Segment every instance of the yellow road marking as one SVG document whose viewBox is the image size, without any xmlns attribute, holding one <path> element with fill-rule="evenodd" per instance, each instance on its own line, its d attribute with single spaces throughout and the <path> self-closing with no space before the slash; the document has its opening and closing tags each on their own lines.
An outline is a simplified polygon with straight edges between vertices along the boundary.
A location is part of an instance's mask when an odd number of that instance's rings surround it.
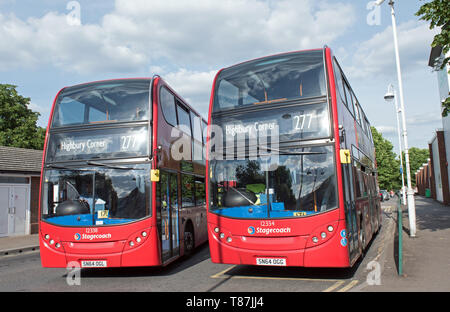
<svg viewBox="0 0 450 312">
<path fill-rule="evenodd" d="M 334 281 L 332 280 L 321 279 L 307 278 L 300 278 L 280 277 L 273 277 L 253 276 L 243 276 L 235 275 L 237 276 L 233 276 L 230 278 L 237 279 L 252 279 L 271 280 L 285 280 L 304 281 L 312 281 L 325 282 Z"/>
<path fill-rule="evenodd" d="M 238 265 L 234 265 L 216 274 L 211 276 L 211 278 L 226 278 L 223 275 L 237 266 Z"/>
<path fill-rule="evenodd" d="M 354 280 L 352 281 L 346 286 L 338 290 L 338 292 L 345 292 L 347 291 L 356 285 L 359 281 L 358 280 Z"/>
<path fill-rule="evenodd" d="M 331 292 L 337 288 L 344 284 L 344 281 L 338 281 L 330 287 L 324 290 L 323 292 Z"/>
</svg>

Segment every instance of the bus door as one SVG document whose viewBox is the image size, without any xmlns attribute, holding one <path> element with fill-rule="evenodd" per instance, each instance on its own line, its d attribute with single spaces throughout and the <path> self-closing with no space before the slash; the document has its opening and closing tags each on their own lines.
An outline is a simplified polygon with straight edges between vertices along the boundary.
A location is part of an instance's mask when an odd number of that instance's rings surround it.
<svg viewBox="0 0 450 312">
<path fill-rule="evenodd" d="M 342 161 L 344 156 L 341 149 L 341 161 L 343 181 L 343 191 L 344 195 L 345 215 L 347 229 L 347 238 L 350 260 L 354 258 L 356 253 L 358 249 L 358 235 L 356 215 L 356 205 L 353 179 L 352 162 L 352 158 L 349 150 L 346 149 L 347 155 L 345 155 L 346 161 Z"/>
<path fill-rule="evenodd" d="M 161 226 L 160 235 L 162 255 L 162 262 L 164 263 L 174 257 L 179 255 L 179 210 L 177 193 L 178 187 L 177 178 L 177 174 L 162 171 L 160 175 L 160 180 L 159 185 L 160 189 L 159 196 L 160 194 L 161 220 Z"/>
<path fill-rule="evenodd" d="M 376 201 L 375 203 L 376 195 L 375 186 L 374 184 L 372 172 L 369 172 L 368 177 L 368 188 L 369 202 L 369 206 L 371 225 L 371 232 L 373 233 L 378 226 L 378 221 L 376 217 Z"/>
</svg>

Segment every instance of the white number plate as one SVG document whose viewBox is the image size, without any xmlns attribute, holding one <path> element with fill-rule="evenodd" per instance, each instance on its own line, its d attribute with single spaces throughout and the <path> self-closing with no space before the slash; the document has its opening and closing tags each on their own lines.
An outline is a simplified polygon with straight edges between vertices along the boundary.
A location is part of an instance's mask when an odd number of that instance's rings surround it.
<svg viewBox="0 0 450 312">
<path fill-rule="evenodd" d="M 98 268 L 107 267 L 107 261 L 105 260 L 85 260 L 81 261 L 81 267 L 84 268 Z"/>
<path fill-rule="evenodd" d="M 286 266 L 286 259 L 282 258 L 256 258 L 256 264 L 259 265 L 278 266 Z"/>
</svg>

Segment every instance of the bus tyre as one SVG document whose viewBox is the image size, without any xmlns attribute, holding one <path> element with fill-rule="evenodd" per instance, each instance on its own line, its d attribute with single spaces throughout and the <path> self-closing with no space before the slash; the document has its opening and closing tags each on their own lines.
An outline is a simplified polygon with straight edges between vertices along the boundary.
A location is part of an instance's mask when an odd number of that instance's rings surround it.
<svg viewBox="0 0 450 312">
<path fill-rule="evenodd" d="M 362 256 L 365 252 L 366 242 L 365 227 L 362 225 L 360 229 L 359 238 L 359 242 Z M 362 223 L 364 221 L 361 221 L 361 225 Z"/>
<path fill-rule="evenodd" d="M 186 256 L 190 256 L 193 252 L 195 244 L 194 234 L 191 226 L 188 224 L 185 229 L 184 236 L 184 253 Z"/>
</svg>

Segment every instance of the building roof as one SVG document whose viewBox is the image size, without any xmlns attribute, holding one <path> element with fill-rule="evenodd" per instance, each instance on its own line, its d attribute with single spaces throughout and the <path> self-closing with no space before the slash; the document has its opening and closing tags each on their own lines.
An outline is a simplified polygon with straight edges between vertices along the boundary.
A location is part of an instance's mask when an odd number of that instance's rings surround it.
<svg viewBox="0 0 450 312">
<path fill-rule="evenodd" d="M 41 171 L 43 151 L 39 150 L 28 149 L 12 147 L 0 146 L 0 173 L 11 172 L 21 172 L 40 173 Z"/>
</svg>

